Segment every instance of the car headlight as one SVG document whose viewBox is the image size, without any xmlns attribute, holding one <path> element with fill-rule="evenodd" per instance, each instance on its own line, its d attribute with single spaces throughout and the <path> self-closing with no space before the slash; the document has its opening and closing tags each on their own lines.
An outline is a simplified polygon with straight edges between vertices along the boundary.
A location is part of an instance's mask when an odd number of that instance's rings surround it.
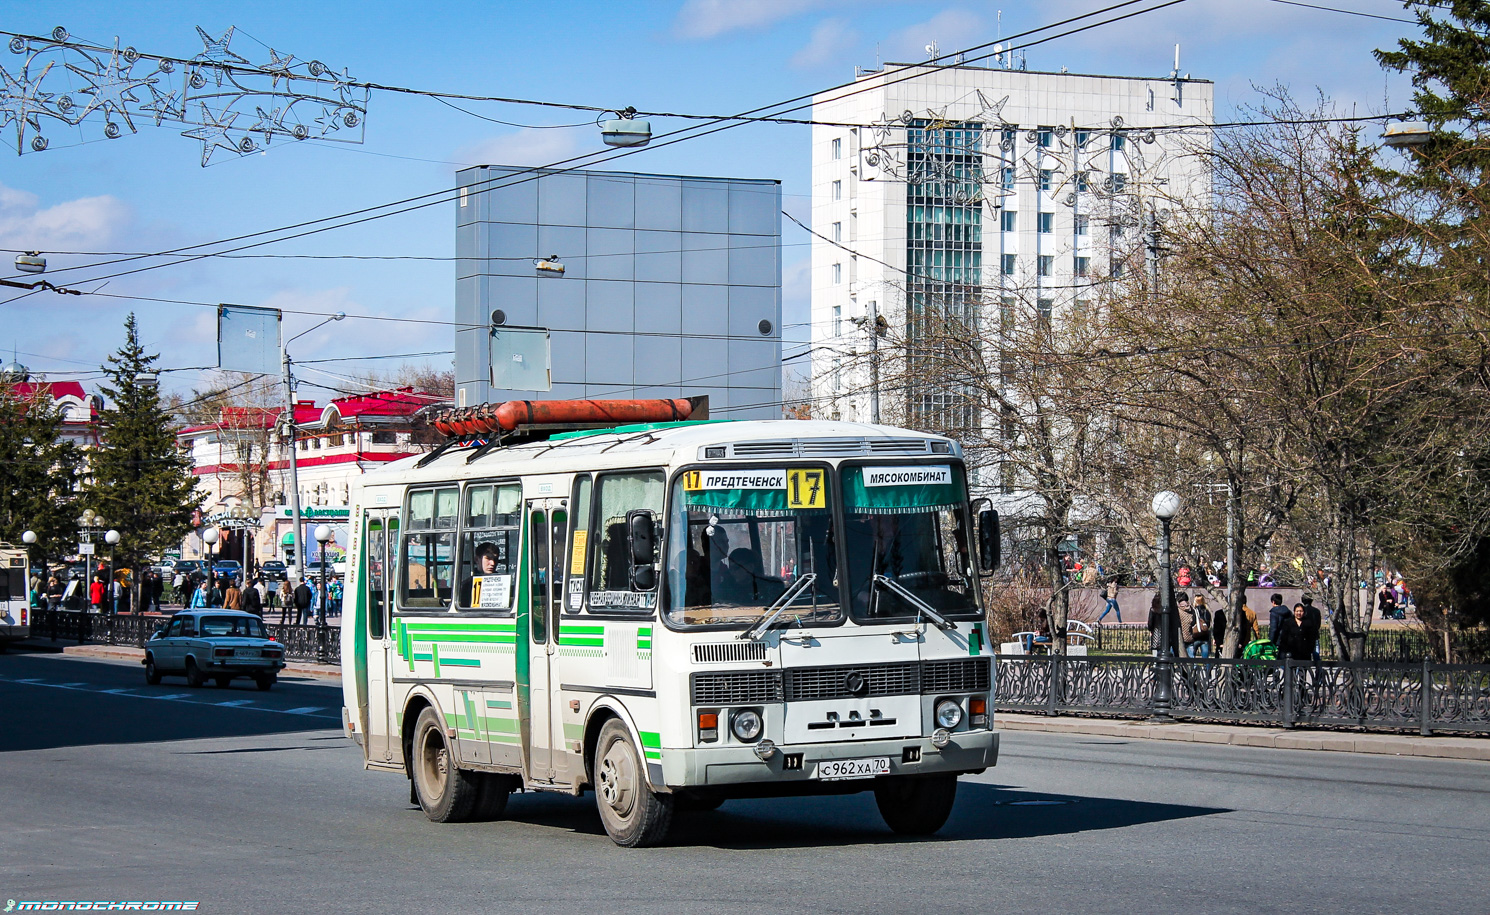
<svg viewBox="0 0 1490 915">
<path fill-rule="evenodd" d="M 963 716 L 963 711 L 960 703 L 954 699 L 942 699 L 936 703 L 934 716 L 937 724 L 943 728 L 954 729 L 961 723 Z"/>
<path fill-rule="evenodd" d="M 731 719 L 731 729 L 735 737 L 743 742 L 753 741 L 759 737 L 763 728 L 763 724 L 760 714 L 751 709 L 744 709 L 735 712 Z"/>
</svg>

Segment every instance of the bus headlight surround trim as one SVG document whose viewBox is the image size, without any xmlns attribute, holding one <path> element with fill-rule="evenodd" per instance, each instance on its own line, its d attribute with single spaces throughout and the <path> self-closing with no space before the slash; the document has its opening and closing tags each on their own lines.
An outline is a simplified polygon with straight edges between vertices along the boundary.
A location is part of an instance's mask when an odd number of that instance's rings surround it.
<svg viewBox="0 0 1490 915">
<path fill-rule="evenodd" d="M 776 754 L 777 748 L 773 741 L 769 739 L 763 739 L 754 745 L 752 749 L 755 755 L 763 762 L 768 761 Z"/>
<path fill-rule="evenodd" d="M 934 707 L 934 719 L 938 726 L 949 731 L 956 728 L 963 721 L 963 710 L 960 702 L 955 699 L 945 698 L 937 701 Z"/>
<path fill-rule="evenodd" d="M 730 724 L 731 731 L 738 740 L 748 743 L 754 741 L 761 736 L 763 729 L 763 722 L 760 714 L 756 709 L 747 708 L 735 711 L 731 717 Z"/>
</svg>

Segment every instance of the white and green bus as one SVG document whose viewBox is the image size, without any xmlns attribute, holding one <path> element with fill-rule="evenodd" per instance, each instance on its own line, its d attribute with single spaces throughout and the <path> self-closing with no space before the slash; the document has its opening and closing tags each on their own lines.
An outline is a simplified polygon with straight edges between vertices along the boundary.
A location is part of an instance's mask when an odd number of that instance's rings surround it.
<svg viewBox="0 0 1490 915">
<path fill-rule="evenodd" d="M 642 424 L 562 433 L 517 444 L 462 442 L 364 476 L 354 492 L 342 650 L 345 730 L 363 749 L 366 768 L 402 773 L 427 817 L 441 822 L 500 817 L 513 790 L 595 793 L 604 829 L 622 846 L 661 842 L 677 808 L 711 808 L 730 798 L 873 791 L 886 823 L 900 834 L 930 834 L 946 823 L 960 777 L 996 763 L 991 661 L 978 580 L 998 563 L 997 516 L 982 503 L 970 504 L 960 445 L 948 438 L 883 426 L 821 421 L 705 421 Z"/>
</svg>

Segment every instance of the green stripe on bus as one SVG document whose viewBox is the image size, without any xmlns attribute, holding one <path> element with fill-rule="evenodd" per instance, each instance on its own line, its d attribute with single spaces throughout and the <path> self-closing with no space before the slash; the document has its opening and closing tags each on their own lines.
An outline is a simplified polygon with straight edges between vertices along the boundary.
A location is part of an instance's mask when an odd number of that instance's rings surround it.
<svg viewBox="0 0 1490 915">
<path fill-rule="evenodd" d="M 505 709 L 512 709 L 512 702 L 504 700 L 487 700 L 486 704 L 488 708 Z"/>
<path fill-rule="evenodd" d="M 560 625 L 560 634 L 582 634 L 591 635 L 604 634 L 605 630 L 605 626 L 575 625 Z"/>
<path fill-rule="evenodd" d="M 487 730 L 513 734 L 519 733 L 519 724 L 517 720 L 509 718 L 488 717 L 486 720 Z"/>
<path fill-rule="evenodd" d="M 644 748 L 660 748 L 660 735 L 656 732 L 649 732 L 639 731 L 639 736 Z"/>
<path fill-rule="evenodd" d="M 604 647 L 604 639 L 582 638 L 569 638 L 561 637 L 558 644 L 562 646 L 579 647 Z"/>
<path fill-rule="evenodd" d="M 478 659 L 454 658 L 445 658 L 440 663 L 446 666 L 467 667 L 480 667 L 482 662 Z"/>
<path fill-rule="evenodd" d="M 440 676 L 440 661 L 438 653 L 438 643 L 432 643 L 430 647 L 431 649 L 431 659 L 433 666 L 433 674 L 436 678 Z"/>
<path fill-rule="evenodd" d="M 407 622 L 400 621 L 408 629 L 421 632 L 441 632 L 462 631 L 485 632 L 515 632 L 516 628 L 515 623 L 497 624 L 465 623 L 445 623 Z"/>
</svg>

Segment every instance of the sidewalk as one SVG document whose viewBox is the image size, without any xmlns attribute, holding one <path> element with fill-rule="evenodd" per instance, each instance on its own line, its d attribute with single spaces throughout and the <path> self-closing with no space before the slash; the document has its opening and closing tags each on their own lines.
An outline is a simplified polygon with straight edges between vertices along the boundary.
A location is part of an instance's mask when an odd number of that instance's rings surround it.
<svg viewBox="0 0 1490 915">
<path fill-rule="evenodd" d="M 134 660 L 139 663 L 145 655 L 143 649 L 124 646 L 70 645 L 63 648 L 61 654 L 74 656 Z M 341 680 L 341 670 L 337 665 L 292 661 L 281 671 L 282 675 L 308 676 L 326 679 Z"/>
<path fill-rule="evenodd" d="M 1145 720 L 1129 720 L 1039 716 L 996 712 L 994 726 L 1001 731 L 1035 731 L 1076 735 L 1132 738 L 1289 749 L 1315 750 L 1482 761 L 1490 762 L 1490 739 L 1465 737 L 1407 735 L 1318 730 L 1306 730 L 1183 722 L 1171 724 L 1152 724 Z"/>
</svg>

